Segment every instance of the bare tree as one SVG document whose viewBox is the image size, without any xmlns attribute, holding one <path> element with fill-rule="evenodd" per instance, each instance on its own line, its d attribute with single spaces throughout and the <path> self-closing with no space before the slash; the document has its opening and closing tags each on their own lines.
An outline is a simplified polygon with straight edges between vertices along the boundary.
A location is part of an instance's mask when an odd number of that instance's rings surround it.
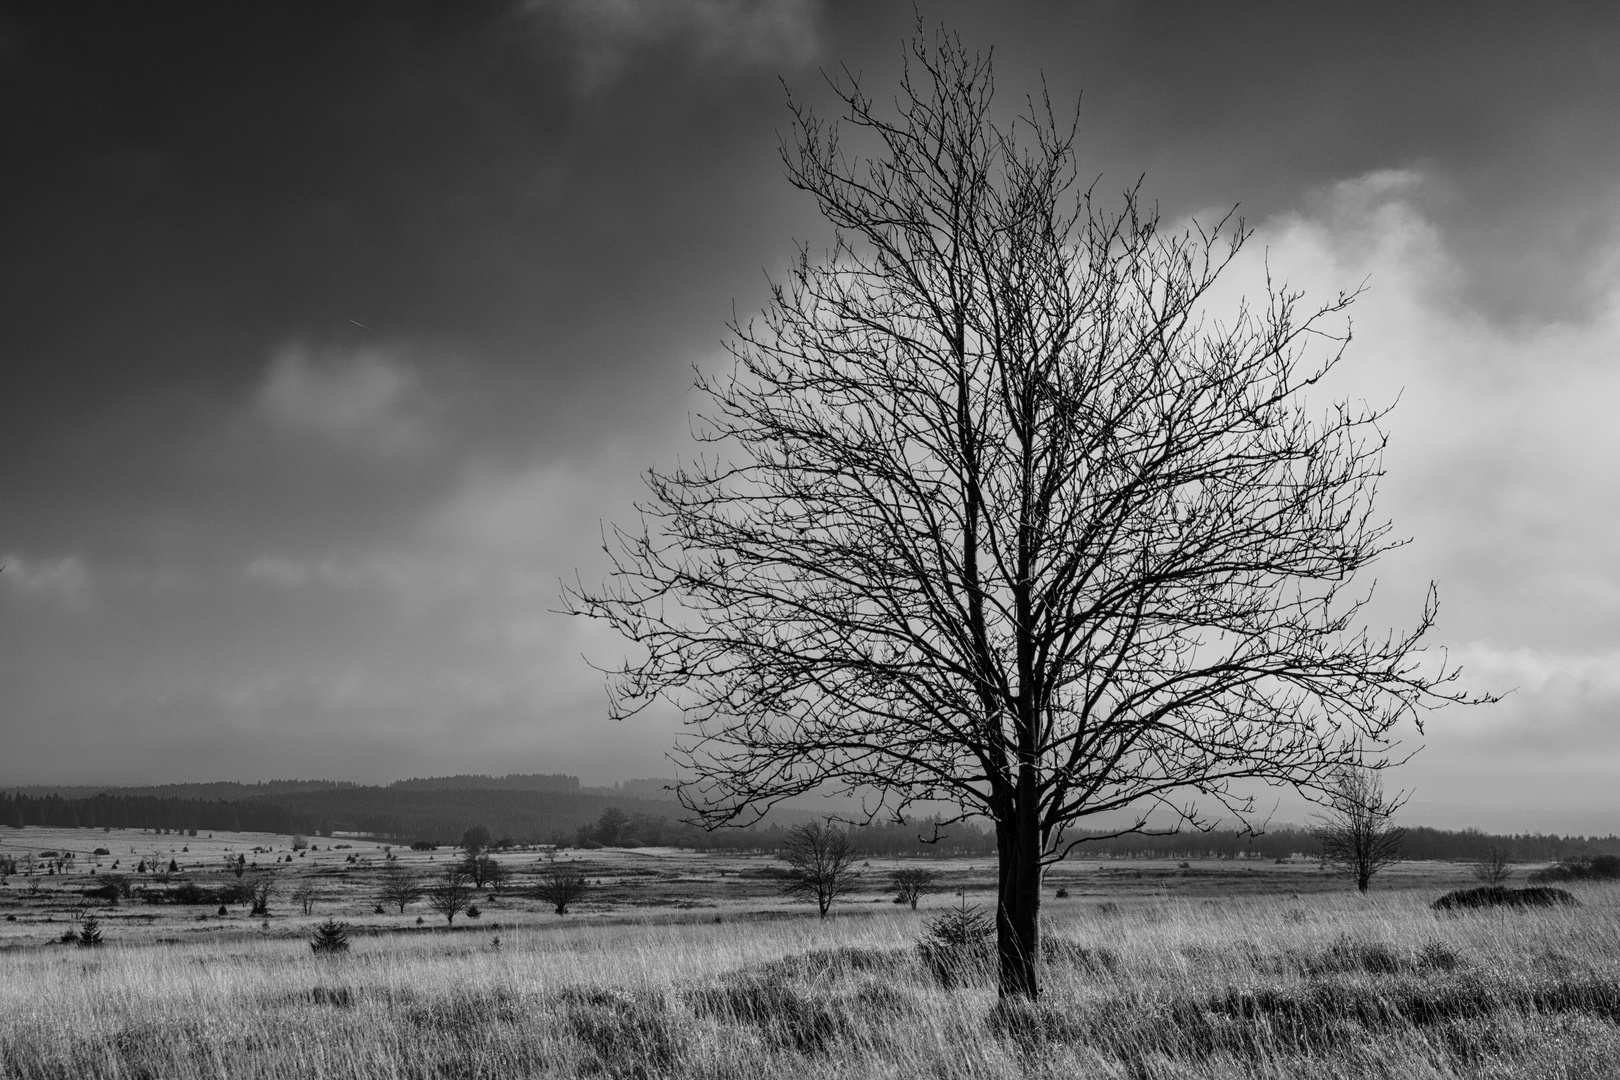
<svg viewBox="0 0 1620 1080">
<path fill-rule="evenodd" d="M 415 876 L 397 863 L 393 862 L 386 865 L 379 880 L 378 895 L 378 903 L 396 906 L 399 913 L 403 914 L 408 905 L 422 899 L 424 892 L 421 884 Z"/>
<path fill-rule="evenodd" d="M 312 914 L 318 894 L 313 882 L 306 880 L 300 880 L 290 894 L 290 899 L 300 910 L 303 915 L 308 916 Z"/>
<path fill-rule="evenodd" d="M 669 471 L 651 470 L 640 525 L 610 534 L 611 581 L 568 593 L 573 612 L 606 620 L 637 647 L 609 676 L 611 714 L 622 719 L 663 698 L 684 710 L 682 801 L 708 825 L 750 823 L 783 798 L 836 789 L 861 792 L 872 816 L 898 817 L 919 800 L 945 801 L 993 821 L 998 845 L 997 941 L 1003 994 L 1035 995 L 1041 874 L 1074 848 L 1078 824 L 1096 813 L 1131 814 L 1122 832 L 1207 824 L 1219 813 L 1245 819 L 1255 781 L 1321 789 L 1340 767 L 1380 754 L 1394 724 L 1464 695 L 1452 670 L 1420 655 L 1436 611 L 1432 586 L 1413 630 L 1365 633 L 1356 575 L 1398 541 L 1372 510 L 1384 442 L 1380 408 L 1305 401 L 1348 343 L 1345 294 L 1313 310 L 1282 287 L 1215 317 L 1211 290 L 1247 237 L 1241 222 L 1167 232 L 1133 189 L 1111 213 L 1079 185 L 1073 130 L 1042 101 L 1009 128 L 992 118 L 992 65 L 951 38 L 916 37 L 893 113 L 853 81 L 832 83 L 864 155 L 848 151 L 840 130 L 801 104 L 783 154 L 790 183 L 810 194 L 837 234 L 826 256 L 801 255 L 758 320 L 731 325 L 732 369 L 698 377 L 705 456 Z"/>
<path fill-rule="evenodd" d="M 275 892 L 276 884 L 273 878 L 269 876 L 264 876 L 254 881 L 251 886 L 249 894 L 250 906 L 250 914 L 254 916 L 263 916 L 268 915 L 268 905 Z"/>
<path fill-rule="evenodd" d="M 482 879 L 479 888 L 487 887 L 494 892 L 499 892 L 506 879 L 506 872 L 501 862 L 492 856 L 485 856 L 481 858 L 480 867 Z"/>
<path fill-rule="evenodd" d="M 780 857 L 789 866 L 781 889 L 789 896 L 816 903 L 821 918 L 825 919 L 832 904 L 840 897 L 852 892 L 861 876 L 855 867 L 856 857 L 843 830 L 820 822 L 807 822 L 794 827 L 788 832 Z"/>
<path fill-rule="evenodd" d="M 445 875 L 425 891 L 431 909 L 447 918 L 448 925 L 453 925 L 454 917 L 466 908 L 472 899 L 473 887 L 459 865 L 452 865 L 447 868 Z"/>
<path fill-rule="evenodd" d="M 464 873 L 472 880 L 475 887 L 481 889 L 488 885 L 497 888 L 502 875 L 500 863 L 495 857 L 481 851 L 469 851 L 461 863 Z"/>
<path fill-rule="evenodd" d="M 1513 871 L 1507 850 L 1493 841 L 1487 847 L 1482 856 L 1471 865 L 1471 872 L 1476 879 L 1487 885 L 1500 885 L 1512 876 Z"/>
<path fill-rule="evenodd" d="M 1325 809 L 1312 831 L 1322 845 L 1322 862 L 1353 877 L 1360 892 L 1368 891 L 1371 877 L 1381 869 L 1400 861 L 1406 831 L 1391 824 L 1391 817 L 1405 801 L 1403 797 L 1385 798 L 1381 777 L 1372 769 L 1347 766 L 1339 769 L 1325 796 Z"/>
<path fill-rule="evenodd" d="M 535 890 L 536 897 L 544 903 L 552 905 L 557 915 L 567 915 L 569 907 L 583 897 L 589 888 L 585 874 L 578 867 L 553 860 L 544 867 Z"/>
<path fill-rule="evenodd" d="M 894 872 L 891 879 L 897 893 L 897 902 L 908 903 L 912 910 L 916 910 L 919 900 L 924 894 L 934 891 L 936 876 L 933 872 L 920 868 L 903 868 Z"/>
</svg>

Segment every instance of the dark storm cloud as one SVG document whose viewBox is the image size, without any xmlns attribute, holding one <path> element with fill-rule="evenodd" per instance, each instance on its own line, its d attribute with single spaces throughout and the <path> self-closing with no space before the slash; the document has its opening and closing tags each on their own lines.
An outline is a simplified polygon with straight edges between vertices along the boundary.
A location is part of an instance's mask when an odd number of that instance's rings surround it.
<svg viewBox="0 0 1620 1080">
<path fill-rule="evenodd" d="M 374 779 L 412 772 L 558 767 L 602 778 L 660 770 L 668 716 L 631 735 L 601 725 L 601 687 L 578 654 L 613 655 L 616 644 L 554 615 L 559 578 L 599 574 L 598 520 L 627 517 L 640 467 L 685 453 L 690 366 L 718 363 L 725 318 L 754 311 L 797 240 L 826 243 L 813 208 L 783 182 L 776 146 L 789 121 L 778 76 L 812 104 L 829 100 L 818 69 L 847 64 L 881 100 L 893 91 L 910 4 L 647 0 L 544 0 L 539 3 L 11 6 L 0 9 L 0 453 L 0 715 L 4 780 L 331 773 Z M 1611 691 L 1599 673 L 1620 645 L 1620 574 L 1604 548 L 1609 450 L 1562 386 L 1609 389 L 1620 195 L 1620 20 L 1605 9 L 1424 5 L 958 4 L 922 6 L 994 54 L 1005 100 L 1048 86 L 1060 113 L 1081 93 L 1081 155 L 1104 200 L 1138 178 L 1170 219 L 1240 207 L 1284 269 L 1319 291 L 1373 282 L 1357 323 L 1367 397 L 1410 391 L 1397 420 L 1389 506 L 1427 561 L 1391 566 L 1396 582 L 1451 577 L 1449 640 L 1566 717 L 1554 740 L 1588 739 Z M 1528 737 L 1526 709 L 1504 729 L 1458 737 L 1476 750 Z M 1491 423 L 1512 435 L 1514 454 L 1487 443 Z"/>
</svg>

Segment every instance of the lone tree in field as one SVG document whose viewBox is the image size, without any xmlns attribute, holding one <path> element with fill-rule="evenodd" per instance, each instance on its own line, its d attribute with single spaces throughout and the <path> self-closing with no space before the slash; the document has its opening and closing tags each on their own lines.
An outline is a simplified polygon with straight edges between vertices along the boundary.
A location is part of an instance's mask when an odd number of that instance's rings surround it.
<svg viewBox="0 0 1620 1080">
<path fill-rule="evenodd" d="M 1511 877 L 1513 872 L 1508 852 L 1499 844 L 1492 842 L 1480 858 L 1473 862 L 1471 870 L 1476 879 L 1487 885 L 1500 885 Z"/>
<path fill-rule="evenodd" d="M 379 880 L 377 897 L 380 904 L 395 906 L 400 914 L 404 913 L 407 906 L 421 899 L 425 893 L 421 884 L 415 875 L 396 863 L 388 863 L 384 868 Z"/>
<path fill-rule="evenodd" d="M 294 888 L 290 894 L 290 899 L 299 909 L 304 916 L 312 915 L 315 904 L 319 897 L 318 891 L 312 881 L 302 880 Z"/>
<path fill-rule="evenodd" d="M 487 849 L 491 843 L 491 833 L 487 827 L 480 824 L 466 830 L 460 844 L 466 854 L 469 858 L 474 858 Z"/>
<path fill-rule="evenodd" d="M 1382 409 L 1303 398 L 1345 348 L 1347 295 L 1311 310 L 1284 287 L 1215 313 L 1211 290 L 1247 237 L 1241 224 L 1168 231 L 1131 190 L 1108 212 L 1079 184 L 1073 131 L 1039 101 L 1010 126 L 993 113 L 991 65 L 950 37 L 916 38 L 894 110 L 853 82 L 836 82 L 845 130 L 800 105 L 784 155 L 789 182 L 811 196 L 837 236 L 824 256 L 805 248 L 758 320 L 731 325 L 731 370 L 697 377 L 704 456 L 669 471 L 649 471 L 639 527 L 610 534 L 611 580 L 569 593 L 571 611 L 609 621 L 636 648 L 609 676 L 612 714 L 624 718 L 662 697 L 684 710 L 682 802 L 710 825 L 749 823 L 781 799 L 838 788 L 860 793 L 873 816 L 898 817 L 919 800 L 945 801 L 993 821 L 998 847 L 997 943 L 1003 994 L 1035 995 L 1041 873 L 1079 843 L 1074 829 L 1094 814 L 1128 815 L 1119 832 L 1172 828 L 1250 812 L 1243 785 L 1264 780 L 1319 790 L 1344 764 L 1376 762 L 1392 726 L 1446 701 L 1469 699 L 1419 648 L 1436 612 L 1432 590 L 1410 632 L 1363 633 L 1357 573 L 1398 542 L 1372 510 L 1384 442 Z"/>
<path fill-rule="evenodd" d="M 455 916 L 468 907 L 473 895 L 473 887 L 460 866 L 452 864 L 437 882 L 425 891 L 431 909 L 446 918 L 448 925 L 452 925 Z"/>
<path fill-rule="evenodd" d="M 896 890 L 896 903 L 909 903 L 911 910 L 916 911 L 920 899 L 924 894 L 935 891 L 934 885 L 936 876 L 933 872 L 920 868 L 902 868 L 893 873 L 891 880 Z"/>
<path fill-rule="evenodd" d="M 788 896 L 815 903 L 820 917 L 826 919 L 832 904 L 840 897 L 854 891 L 860 876 L 855 867 L 856 858 L 845 831 L 820 822 L 807 822 L 794 827 L 788 833 L 779 857 L 788 864 L 782 890 Z"/>
<path fill-rule="evenodd" d="M 1353 877 L 1360 892 L 1367 893 L 1373 874 L 1401 860 L 1405 830 L 1393 825 L 1390 819 L 1405 801 L 1400 797 L 1386 799 L 1381 778 L 1374 770 L 1345 765 L 1338 771 L 1326 792 L 1325 810 L 1312 831 L 1322 845 L 1322 862 Z"/>
<path fill-rule="evenodd" d="M 541 872 L 539 881 L 535 889 L 535 896 L 544 903 L 551 905 L 558 916 L 566 915 L 570 906 L 584 896 L 588 889 L 587 879 L 581 870 L 568 864 L 551 861 Z"/>
</svg>

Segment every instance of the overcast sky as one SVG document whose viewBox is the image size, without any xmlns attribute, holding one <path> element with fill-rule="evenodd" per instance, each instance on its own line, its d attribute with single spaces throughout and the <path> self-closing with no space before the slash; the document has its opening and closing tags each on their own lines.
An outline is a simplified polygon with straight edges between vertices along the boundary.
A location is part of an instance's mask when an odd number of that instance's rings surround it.
<svg viewBox="0 0 1620 1080">
<path fill-rule="evenodd" d="M 571 771 L 590 783 L 666 773 L 672 717 L 609 724 L 600 679 L 580 658 L 618 654 L 603 632 L 555 613 L 562 578 L 600 579 L 599 523 L 629 520 L 642 469 L 686 452 L 692 367 L 716 362 L 728 316 L 753 311 L 798 241 L 827 239 L 812 206 L 784 182 L 776 146 L 789 121 L 780 80 L 811 101 L 825 100 L 819 69 L 847 64 L 881 97 L 892 91 L 912 4 L 653 0 L 390 3 L 0 5 L 0 784 L 324 777 L 369 781 L 455 772 Z M 1380 611 L 1409 622 L 1431 577 L 1443 600 L 1438 634 L 1478 688 L 1515 691 L 1494 708 L 1437 713 L 1393 783 L 1416 790 L 1410 818 L 1437 824 L 1620 832 L 1620 231 L 1620 11 L 1610 6 L 921 3 L 922 16 L 993 52 L 1001 95 L 1036 92 L 1041 71 L 1059 103 L 1079 97 L 1082 161 L 1107 194 L 1137 178 L 1172 221 L 1239 208 L 1257 235 L 1233 283 L 1255 282 L 1261 262 L 1317 296 L 1366 283 L 1338 393 L 1383 402 L 1399 394 L 1381 508 L 1413 543 L 1379 567 Z"/>
</svg>

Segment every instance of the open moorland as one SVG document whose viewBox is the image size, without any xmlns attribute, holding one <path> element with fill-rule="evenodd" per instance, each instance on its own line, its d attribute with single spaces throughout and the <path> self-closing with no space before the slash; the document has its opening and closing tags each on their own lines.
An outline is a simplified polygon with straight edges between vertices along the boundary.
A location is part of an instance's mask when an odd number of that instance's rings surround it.
<svg viewBox="0 0 1620 1080">
<path fill-rule="evenodd" d="M 1578 907 L 1439 915 L 1428 906 L 1440 892 L 1471 883 L 1461 864 L 1403 863 L 1383 873 L 1365 898 L 1307 860 L 1073 860 L 1048 876 L 1042 999 L 1038 1005 L 999 1005 L 991 972 L 971 956 L 944 967 L 917 949 L 929 921 L 963 902 L 990 907 L 988 860 L 904 860 L 936 871 L 939 889 L 915 912 L 892 903 L 889 860 L 871 860 L 860 888 L 823 921 L 779 895 L 780 861 L 766 855 L 710 855 L 662 849 L 498 850 L 504 881 L 449 924 L 423 900 L 378 912 L 378 881 L 391 864 L 427 878 L 459 859 L 457 850 L 413 851 L 335 836 L 295 849 L 286 835 L 29 829 L 0 832 L 0 856 L 20 860 L 0 892 L 0 1075 L 24 1077 L 519 1077 L 523 1076 L 704 1077 L 1612 1077 L 1620 1057 L 1620 889 L 1574 883 Z M 578 865 L 591 888 L 563 917 L 534 897 L 534 885 L 554 859 Z M 323 957 L 309 948 L 316 925 L 330 918 L 348 924 L 350 949 Z M 232 882 L 272 882 L 266 910 L 255 916 Z M 95 917 L 104 943 L 92 949 L 61 941 Z M 128 897 L 86 895 L 127 873 Z"/>
</svg>

